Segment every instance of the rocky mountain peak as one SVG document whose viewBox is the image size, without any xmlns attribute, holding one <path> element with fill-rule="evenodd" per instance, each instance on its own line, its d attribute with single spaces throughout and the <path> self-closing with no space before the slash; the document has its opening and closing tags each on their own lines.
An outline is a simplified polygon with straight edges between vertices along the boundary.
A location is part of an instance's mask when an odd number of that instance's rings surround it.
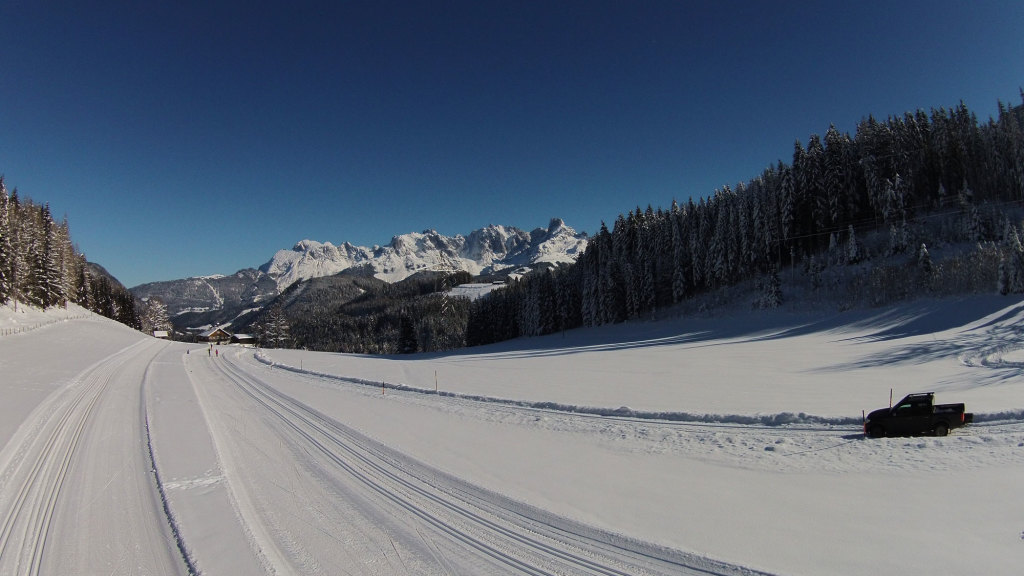
<svg viewBox="0 0 1024 576">
<path fill-rule="evenodd" d="M 241 314 L 258 308 L 294 283 L 319 277 L 332 276 L 349 269 L 359 268 L 386 282 L 398 282 L 420 271 L 458 269 L 477 275 L 530 267 L 540 263 L 571 263 L 585 250 L 588 240 L 586 233 L 577 233 L 558 218 L 553 218 L 546 229 L 540 227 L 529 233 L 513 226 L 491 225 L 464 235 L 447 236 L 432 229 L 394 236 L 387 246 L 362 247 L 345 242 L 338 245 L 309 239 L 300 240 L 291 248 L 277 251 L 271 259 L 257 269 L 246 269 L 232 276 L 193 278 L 149 284 L 132 289 L 139 298 L 160 297 L 172 315 L 194 315 L 187 322 L 190 327 L 229 321 Z"/>
</svg>

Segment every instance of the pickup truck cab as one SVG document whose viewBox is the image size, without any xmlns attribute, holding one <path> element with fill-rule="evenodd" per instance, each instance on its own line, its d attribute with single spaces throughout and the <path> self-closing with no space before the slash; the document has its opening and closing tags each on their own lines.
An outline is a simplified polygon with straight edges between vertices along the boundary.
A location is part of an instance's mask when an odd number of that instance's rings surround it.
<svg viewBox="0 0 1024 576">
<path fill-rule="evenodd" d="M 864 432 L 866 436 L 876 437 L 923 434 L 933 434 L 937 436 L 946 436 L 951 429 L 973 422 L 973 414 L 965 412 L 965 404 L 934 404 L 934 392 L 909 394 L 893 407 L 872 411 L 864 421 Z"/>
</svg>

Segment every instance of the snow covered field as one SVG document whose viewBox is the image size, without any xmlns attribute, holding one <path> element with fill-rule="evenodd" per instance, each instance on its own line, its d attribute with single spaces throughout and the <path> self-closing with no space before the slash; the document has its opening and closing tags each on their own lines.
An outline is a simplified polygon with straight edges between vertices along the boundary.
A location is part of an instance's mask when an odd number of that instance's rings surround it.
<svg viewBox="0 0 1024 576">
<path fill-rule="evenodd" d="M 1024 558 L 1024 339 L 1017 329 L 1024 317 L 1022 298 L 973 297 L 844 314 L 777 312 L 623 325 L 517 341 L 456 354 L 390 358 L 227 347 L 216 349 L 154 340 L 84 311 L 0 311 L 0 425 L 0 574 L 751 574 L 1018 574 Z M 966 402 L 978 423 L 943 437 L 863 439 L 860 412 L 888 405 L 891 388 L 897 399 L 908 392 L 935 390 L 940 402 Z"/>
</svg>

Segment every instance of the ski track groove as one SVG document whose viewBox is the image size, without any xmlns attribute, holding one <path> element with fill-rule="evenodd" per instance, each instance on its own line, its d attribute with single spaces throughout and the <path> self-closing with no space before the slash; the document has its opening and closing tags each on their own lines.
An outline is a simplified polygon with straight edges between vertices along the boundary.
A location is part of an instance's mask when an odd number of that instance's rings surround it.
<svg viewBox="0 0 1024 576">
<path fill-rule="evenodd" d="M 548 567 L 557 566 L 555 573 L 571 572 L 609 576 L 624 576 L 635 573 L 676 574 L 685 571 L 696 574 L 752 574 L 752 571 L 707 560 L 688 564 L 629 549 L 532 518 L 524 513 L 489 502 L 480 496 L 460 495 L 453 489 L 422 487 L 431 485 L 401 462 L 401 457 L 290 397 L 279 392 L 257 378 L 246 373 L 224 357 L 225 361 L 217 364 L 222 373 L 241 390 L 315 447 L 339 467 L 373 491 L 441 532 L 475 550 L 524 574 L 549 574 Z M 630 568 L 639 572 L 626 571 L 571 551 L 588 550 L 590 556 L 607 555 L 619 564 L 638 563 Z M 443 515 L 456 518 L 501 543 L 488 543 L 472 529 L 460 528 L 446 521 Z M 505 549 L 530 552 L 533 562 L 518 557 Z M 440 509 L 440 513 L 427 509 L 428 505 Z"/>
<path fill-rule="evenodd" d="M 0 528 L 0 572 L 7 573 L 4 563 L 13 560 L 14 574 L 39 575 L 54 511 L 68 471 L 76 453 L 76 449 L 95 406 L 114 376 L 146 341 L 142 340 L 103 359 L 85 370 L 76 377 L 77 384 L 74 396 L 58 408 L 60 415 L 55 424 L 47 432 L 41 448 L 21 482 Z M 28 439 L 28 446 L 39 444 L 39 435 Z M 48 428 L 53 419 L 48 417 L 43 427 Z M 20 538 L 15 534 L 21 524 Z M 15 468 L 20 468 L 22 463 L 17 462 Z"/>
<path fill-rule="evenodd" d="M 510 566 L 525 574 L 543 575 L 548 573 L 539 570 L 461 531 L 450 527 L 421 508 L 383 488 L 370 477 L 349 464 L 284 413 L 287 412 L 315 430 L 325 434 L 325 430 L 310 419 L 259 388 L 259 384 L 251 382 L 247 378 L 221 368 L 225 375 L 245 393 L 272 413 L 279 417 L 283 422 L 320 451 L 329 459 L 361 482 L 370 489 L 441 531 L 486 555 Z M 393 480 L 398 480 L 395 476 L 387 472 L 364 456 L 335 439 L 333 443 L 350 455 L 373 468 L 385 473 Z"/>
</svg>

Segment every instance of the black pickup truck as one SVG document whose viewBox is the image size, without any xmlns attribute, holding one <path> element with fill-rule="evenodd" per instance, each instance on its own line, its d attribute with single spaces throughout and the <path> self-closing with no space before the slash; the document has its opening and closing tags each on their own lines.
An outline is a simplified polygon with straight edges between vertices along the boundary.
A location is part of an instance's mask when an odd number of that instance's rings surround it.
<svg viewBox="0 0 1024 576">
<path fill-rule="evenodd" d="M 951 429 L 973 422 L 973 414 L 965 412 L 965 404 L 934 404 L 934 392 L 909 394 L 893 407 L 876 410 L 868 414 L 864 422 L 864 434 L 876 438 L 887 436 L 910 435 L 932 433 L 937 436 L 946 436 Z"/>
</svg>

